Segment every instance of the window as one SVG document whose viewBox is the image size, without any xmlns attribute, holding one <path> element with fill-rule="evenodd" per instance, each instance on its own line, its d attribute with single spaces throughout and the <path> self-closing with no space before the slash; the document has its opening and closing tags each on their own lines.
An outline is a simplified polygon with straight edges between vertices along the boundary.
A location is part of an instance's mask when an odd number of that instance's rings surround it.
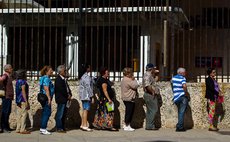
<svg viewBox="0 0 230 142">
<path fill-rule="evenodd" d="M 222 68 L 222 65 L 223 61 L 222 57 L 195 57 L 195 67 L 202 68 L 207 67 L 211 67 Z"/>
</svg>

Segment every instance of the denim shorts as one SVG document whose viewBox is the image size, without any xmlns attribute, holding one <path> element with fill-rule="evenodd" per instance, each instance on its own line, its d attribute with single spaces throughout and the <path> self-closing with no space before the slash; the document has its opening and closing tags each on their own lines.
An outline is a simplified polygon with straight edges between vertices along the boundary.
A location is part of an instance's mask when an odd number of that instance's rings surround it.
<svg viewBox="0 0 230 142">
<path fill-rule="evenodd" d="M 83 110 L 90 110 L 90 106 L 91 102 L 87 100 L 83 100 L 82 102 Z"/>
</svg>

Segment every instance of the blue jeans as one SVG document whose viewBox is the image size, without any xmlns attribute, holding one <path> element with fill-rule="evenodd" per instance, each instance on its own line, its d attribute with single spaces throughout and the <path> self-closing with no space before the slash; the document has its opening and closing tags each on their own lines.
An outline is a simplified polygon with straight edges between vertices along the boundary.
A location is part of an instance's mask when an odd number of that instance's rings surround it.
<svg viewBox="0 0 230 142">
<path fill-rule="evenodd" d="M 9 124 L 9 118 L 11 111 L 12 100 L 10 99 L 6 99 L 4 96 L 2 99 L 2 112 L 1 121 L 1 125 L 2 129 L 10 129 Z"/>
<path fill-rule="evenodd" d="M 48 105 L 48 100 L 45 105 L 43 107 L 41 119 L 41 129 L 46 129 L 47 128 L 47 124 L 50 116 L 51 114 L 51 105 Z"/>
<path fill-rule="evenodd" d="M 66 118 L 66 114 L 67 108 L 66 107 L 66 103 L 64 104 L 57 104 L 56 120 L 56 125 L 57 129 L 64 129 L 62 130 L 66 129 L 64 127 L 64 123 Z"/>
<path fill-rule="evenodd" d="M 186 96 L 182 96 L 174 103 L 177 105 L 178 111 L 178 122 L 176 126 L 177 129 L 184 129 L 184 116 L 186 109 L 188 105 L 188 98 Z"/>
</svg>

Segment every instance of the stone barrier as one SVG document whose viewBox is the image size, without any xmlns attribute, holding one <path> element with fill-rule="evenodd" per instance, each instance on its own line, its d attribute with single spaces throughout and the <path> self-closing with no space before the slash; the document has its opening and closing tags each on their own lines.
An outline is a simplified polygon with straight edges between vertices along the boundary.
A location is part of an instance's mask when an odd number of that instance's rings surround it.
<svg viewBox="0 0 230 142">
<path fill-rule="evenodd" d="M 205 92 L 205 83 L 187 83 L 188 89 L 191 96 L 191 101 L 189 102 L 189 106 L 186 112 L 185 119 L 185 128 L 197 128 L 202 129 L 208 127 L 208 123 L 206 105 L 206 99 L 204 98 Z M 177 110 L 176 106 L 172 103 L 172 91 L 171 87 L 170 82 L 159 82 L 158 85 L 160 88 L 163 105 L 161 106 L 156 119 L 156 127 L 175 128 L 177 121 Z M 72 103 L 68 111 L 66 123 L 66 127 L 75 129 L 80 127 L 81 121 L 81 114 L 82 110 L 81 101 L 79 101 L 79 96 L 78 91 L 79 85 L 77 81 L 70 81 L 69 83 L 73 94 Z M 37 101 L 37 95 L 39 88 L 38 81 L 28 81 L 30 88 L 29 100 L 31 108 L 29 111 L 28 123 L 27 127 L 31 126 L 31 119 L 32 121 L 32 127 L 36 128 L 40 128 L 41 108 L 40 104 Z M 145 127 L 145 113 L 146 107 L 143 98 L 143 89 L 141 86 L 138 90 L 139 94 L 139 97 L 136 101 L 135 110 L 133 120 L 131 124 L 134 128 L 140 128 Z M 120 94 L 120 82 L 115 82 L 113 87 L 116 93 L 115 110 L 115 115 L 114 126 L 119 128 L 123 125 L 124 115 L 124 109 L 125 107 L 121 99 Z M 218 127 L 223 128 L 230 128 L 230 116 L 229 109 L 230 101 L 229 97 L 230 89 L 230 84 L 221 83 L 220 87 L 223 92 L 225 99 L 224 107 L 225 109 L 225 114 L 224 118 L 221 123 L 219 123 Z M 55 124 L 56 104 L 53 98 L 52 105 L 52 113 L 48 123 L 48 129 L 55 129 Z M 16 108 L 15 101 L 13 101 L 12 110 L 10 117 L 10 124 L 11 128 L 15 128 L 17 119 L 16 112 Z M 90 124 L 93 120 L 96 108 L 96 104 L 93 104 L 90 112 L 89 120 Z"/>
</svg>

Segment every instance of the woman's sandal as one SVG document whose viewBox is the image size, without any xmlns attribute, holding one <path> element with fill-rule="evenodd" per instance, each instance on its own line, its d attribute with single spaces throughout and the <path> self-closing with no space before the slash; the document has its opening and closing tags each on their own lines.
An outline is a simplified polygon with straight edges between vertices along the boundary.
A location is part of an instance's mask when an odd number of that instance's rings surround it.
<svg viewBox="0 0 230 142">
<path fill-rule="evenodd" d="M 93 130 L 87 127 L 83 127 L 81 128 L 83 131 L 92 132 Z"/>
<path fill-rule="evenodd" d="M 120 131 L 118 129 L 114 128 L 110 128 L 107 130 L 112 131 Z"/>
</svg>

